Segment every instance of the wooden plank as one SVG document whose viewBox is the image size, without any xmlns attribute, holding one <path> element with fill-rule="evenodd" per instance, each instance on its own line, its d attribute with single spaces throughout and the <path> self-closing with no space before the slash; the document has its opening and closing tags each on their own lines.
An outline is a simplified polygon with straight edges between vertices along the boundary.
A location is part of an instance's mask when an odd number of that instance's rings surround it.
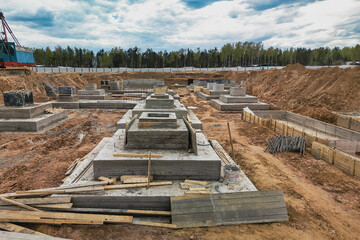
<svg viewBox="0 0 360 240">
<path fill-rule="evenodd" d="M 121 181 L 124 183 L 146 183 L 148 180 L 148 176 L 144 175 L 125 175 L 121 176 Z M 150 181 L 153 181 L 153 177 L 154 176 L 150 175 Z"/>
<path fill-rule="evenodd" d="M 52 224 L 72 224 L 91 225 L 100 225 L 104 223 L 101 221 L 95 220 L 97 221 L 91 220 L 85 220 L 83 219 L 79 220 L 75 220 L 69 219 L 71 220 L 65 219 L 39 219 L 33 218 L 35 219 L 14 218 L 10 218 L 4 219 L 5 218 L 0 218 L 0 222 L 7 222 L 26 223 L 33 223 Z"/>
<path fill-rule="evenodd" d="M 190 184 L 200 185 L 205 186 L 207 185 L 207 182 L 203 181 L 191 180 L 187 179 L 183 182 Z"/>
<path fill-rule="evenodd" d="M 138 225 L 148 226 L 159 227 L 175 229 L 178 227 L 174 224 L 169 224 L 157 222 L 143 221 L 139 220 L 135 220 L 133 223 L 133 224 Z"/>
<path fill-rule="evenodd" d="M 258 192 L 253 192 L 247 192 L 220 194 L 215 194 L 206 196 L 182 197 L 171 197 L 171 201 L 172 223 L 177 225 L 180 228 L 194 227 L 215 226 L 236 224 L 243 223 L 258 223 L 278 221 L 284 221 L 288 220 L 286 207 L 282 191 Z"/>
<path fill-rule="evenodd" d="M 1 209 L 0 214 L 1 212 L 0 219 L 9 218 L 8 216 L 12 214 L 15 215 L 19 216 L 23 216 L 26 218 L 30 217 L 29 216 L 38 218 L 57 219 L 80 220 L 85 220 L 100 221 L 112 223 L 131 223 L 133 218 L 132 216 L 123 216 L 109 215 L 93 214 L 71 213 L 58 212 L 54 212 L 46 211 L 48 212 L 22 211 L 14 211 L 2 210 Z"/>
<path fill-rule="evenodd" d="M 70 203 L 71 201 L 71 197 L 52 197 L 50 198 L 35 198 L 21 199 L 17 199 L 16 201 L 24 204 L 31 205 L 37 204 L 38 205 L 45 204 L 49 204 L 66 203 Z M 3 206 L 12 205 L 11 203 L 3 202 L 0 201 L 0 206 Z"/>
<path fill-rule="evenodd" d="M 30 206 L 38 208 L 55 209 L 67 209 L 72 207 L 73 205 L 73 203 L 65 203 L 63 204 L 51 204 L 33 205 Z M 0 206 L 0 210 L 17 210 L 21 211 L 25 209 L 22 208 L 17 206 L 9 205 L 7 206 Z"/>
<path fill-rule="evenodd" d="M 137 154 L 121 153 L 114 153 L 113 156 L 116 157 L 135 157 L 144 158 L 148 158 L 148 154 Z M 151 158 L 161 158 L 164 156 L 161 154 L 152 154 Z"/>
<path fill-rule="evenodd" d="M 47 235 L 39 235 L 28 232 L 14 232 L 0 231 L 0 239 L 13 240 L 71 240 L 67 238 L 62 238 L 54 237 Z M 35 232 L 34 230 L 33 232 Z"/>
<path fill-rule="evenodd" d="M 147 180 L 147 184 L 146 188 L 148 189 L 150 187 L 150 183 L 151 179 L 150 180 L 151 176 L 151 151 L 149 151 L 148 158 L 148 169 Z"/>
<path fill-rule="evenodd" d="M 118 214 L 137 215 L 145 215 L 164 216 L 171 216 L 171 211 L 165 211 L 145 210 L 125 209 L 117 209 L 97 208 L 71 208 L 69 209 L 61 209 L 62 212 L 70 212 L 87 213 L 91 213 Z"/>
<path fill-rule="evenodd" d="M 22 203 L 18 202 L 14 200 L 8 199 L 4 197 L 0 197 L 0 200 L 4 201 L 11 204 L 33 211 L 41 211 L 39 212 L 43 211 L 36 208 L 29 206 L 26 205 Z"/>
<path fill-rule="evenodd" d="M 112 179 L 105 177 L 101 176 L 97 178 L 99 179 L 97 180 L 101 181 L 105 181 L 108 183 L 106 184 L 112 185 L 116 183 L 116 178 L 110 178 Z"/>
<path fill-rule="evenodd" d="M 44 236 L 50 236 L 43 233 L 27 228 L 14 224 L 10 223 L 0 223 L 0 229 L 6 230 L 12 232 L 23 233 L 39 235 Z"/>
<path fill-rule="evenodd" d="M 128 184 L 110 185 L 104 186 L 105 191 L 106 190 L 117 189 L 134 188 L 143 187 L 147 187 L 149 183 L 138 183 L 136 184 Z M 166 181 L 162 182 L 151 182 L 149 185 L 152 186 L 159 186 L 170 185 L 174 184 L 170 181 Z"/>
<path fill-rule="evenodd" d="M 204 190 L 206 191 L 185 191 L 183 192 L 187 195 L 209 195 L 210 193 L 211 192 Z"/>
</svg>

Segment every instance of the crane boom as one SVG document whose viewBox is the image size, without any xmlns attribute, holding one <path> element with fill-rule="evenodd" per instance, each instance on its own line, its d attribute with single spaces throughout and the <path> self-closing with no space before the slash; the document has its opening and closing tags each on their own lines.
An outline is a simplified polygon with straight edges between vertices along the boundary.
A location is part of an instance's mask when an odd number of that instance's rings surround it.
<svg viewBox="0 0 360 240">
<path fill-rule="evenodd" d="M 14 34 L 11 29 L 7 22 L 6 21 L 3 12 L 0 12 L 0 17 L 2 25 L 3 32 L 2 30 L 1 35 L 1 41 L 8 42 L 7 35 L 6 31 L 8 31 L 11 36 L 13 39 L 16 45 L 17 46 L 21 46 L 19 42 Z"/>
</svg>

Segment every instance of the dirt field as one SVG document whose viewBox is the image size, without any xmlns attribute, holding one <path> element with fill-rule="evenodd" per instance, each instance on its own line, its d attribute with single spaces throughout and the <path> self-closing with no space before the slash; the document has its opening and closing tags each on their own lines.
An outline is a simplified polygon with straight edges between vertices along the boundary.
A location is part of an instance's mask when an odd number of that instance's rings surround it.
<svg viewBox="0 0 360 240">
<path fill-rule="evenodd" d="M 290 220 L 284 223 L 256 224 L 179 230 L 129 225 L 80 226 L 69 225 L 55 226 L 28 224 L 26 226 L 49 235 L 77 239 L 264 239 L 360 239 L 360 181 L 323 161 L 314 159 L 309 153 L 304 158 L 295 153 L 282 153 L 276 156 L 264 152 L 268 139 L 276 134 L 261 126 L 250 124 L 240 120 L 240 113 L 220 112 L 209 106 L 208 102 L 200 100 L 182 88 L 178 92 L 183 95 L 181 101 L 187 106 L 196 106 L 195 113 L 203 123 L 204 131 L 207 136 L 217 139 L 227 152 L 231 153 L 226 123 L 230 122 L 234 143 L 236 162 L 259 190 L 272 190 L 281 189 L 284 193 Z M 83 110 L 69 113 L 71 118 L 45 133 L 38 134 L 12 133 L 0 133 L 0 144 L 13 141 L 15 142 L 0 150 L 0 193 L 57 186 L 61 184 L 66 169 L 74 159 L 83 156 L 96 146 L 103 137 L 112 136 L 115 130 L 115 124 L 126 111 L 100 111 Z M 187 76 L 178 75 L 176 76 L 167 76 L 168 83 L 182 83 Z M 77 84 L 82 85 L 87 81 L 96 81 L 90 76 L 79 76 Z M 238 80 L 248 75 L 250 81 L 254 81 L 250 75 L 244 73 L 242 77 L 232 76 Z M 274 98 L 274 102 L 268 102 L 281 108 L 282 104 Z M 215 77 L 224 77 L 233 73 L 220 73 Z M 58 84 L 64 84 L 68 81 L 65 76 Z M 348 104 L 357 108 L 353 102 L 360 100 L 354 99 Z M 262 99 L 273 97 L 264 93 Z M 255 77 L 266 75 L 272 73 L 264 72 Z M 325 116 L 330 110 L 327 105 Z M 249 91 L 257 92 L 255 87 Z M 154 74 L 153 78 L 162 78 Z M 104 78 L 96 75 L 96 79 Z M 206 74 L 201 77 L 211 77 Z M 36 80 L 32 86 L 37 86 Z M 281 100 L 286 102 L 286 96 Z M 286 72 L 295 70 L 281 70 Z M 142 75 L 137 78 L 146 78 Z M 43 91 L 39 88 L 39 93 Z"/>
</svg>

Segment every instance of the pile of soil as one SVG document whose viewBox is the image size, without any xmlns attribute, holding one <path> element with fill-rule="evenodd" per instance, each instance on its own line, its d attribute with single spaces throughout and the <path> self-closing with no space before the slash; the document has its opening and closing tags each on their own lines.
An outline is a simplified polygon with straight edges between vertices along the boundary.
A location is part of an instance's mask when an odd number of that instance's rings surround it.
<svg viewBox="0 0 360 240">
<path fill-rule="evenodd" d="M 331 123 L 336 122 L 336 116 L 333 112 L 342 111 L 349 111 L 360 112 L 360 67 L 343 69 L 336 67 L 326 68 L 322 68 L 314 70 L 308 69 L 299 64 L 294 64 L 286 67 L 280 70 L 271 70 L 259 72 L 251 72 L 248 79 L 245 84 L 248 94 L 257 96 L 260 100 L 271 104 L 272 108 L 287 110 Z"/>
</svg>

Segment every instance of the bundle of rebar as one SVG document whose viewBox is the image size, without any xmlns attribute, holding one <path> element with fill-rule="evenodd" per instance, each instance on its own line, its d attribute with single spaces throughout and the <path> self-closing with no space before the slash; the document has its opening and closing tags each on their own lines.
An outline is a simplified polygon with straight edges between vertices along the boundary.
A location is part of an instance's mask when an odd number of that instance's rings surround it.
<svg viewBox="0 0 360 240">
<path fill-rule="evenodd" d="M 270 152 L 268 153 L 275 154 L 281 152 L 298 152 L 303 156 L 304 156 L 306 148 L 306 142 L 304 137 L 300 136 L 293 137 L 291 136 L 285 136 L 279 135 L 274 138 L 272 138 L 269 140 L 267 148 L 266 147 L 265 152 Z"/>
</svg>

